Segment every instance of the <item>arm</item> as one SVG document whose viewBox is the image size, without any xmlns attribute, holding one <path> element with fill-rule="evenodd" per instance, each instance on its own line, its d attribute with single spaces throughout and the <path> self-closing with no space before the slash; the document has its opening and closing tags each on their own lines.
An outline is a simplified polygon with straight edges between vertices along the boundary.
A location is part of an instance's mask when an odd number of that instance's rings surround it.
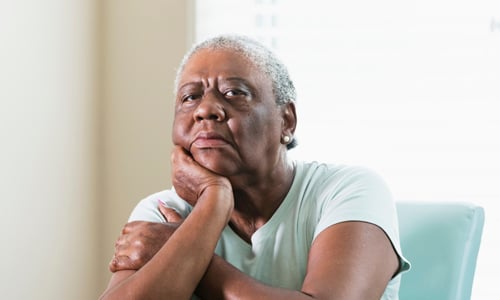
<svg viewBox="0 0 500 300">
<path fill-rule="evenodd" d="M 219 257 L 214 257 L 196 292 L 204 298 L 217 299 L 315 299 L 380 299 L 389 281 L 397 269 L 399 264 L 397 256 L 388 238 L 380 228 L 372 224 L 361 222 L 345 222 L 331 226 L 323 231 L 315 240 L 310 251 L 306 276 L 301 291 L 293 291 L 271 287 L 257 281 L 237 270 Z"/>
<path fill-rule="evenodd" d="M 316 236 L 309 253 L 306 276 L 300 291 L 295 291 L 271 287 L 260 282 L 239 271 L 218 256 L 213 257 L 196 291 L 198 295 L 211 299 L 225 298 L 230 299 L 283 299 L 287 298 L 294 299 L 379 299 L 390 280 L 398 268 L 398 257 L 384 231 L 377 226 L 370 223 L 354 221 L 330 225 L 324 229 Z M 361 181 L 361 188 L 355 188 L 354 192 L 359 189 L 363 192 L 355 197 L 370 197 L 362 206 L 364 209 L 373 212 L 385 211 L 392 203 L 384 191 L 377 191 L 381 184 L 376 180 L 372 183 L 370 177 L 368 183 Z M 332 205 L 325 215 L 337 212 L 337 206 Z M 378 200 L 372 201 L 372 196 Z"/>
<path fill-rule="evenodd" d="M 399 262 L 391 243 L 383 231 L 378 226 L 363 222 L 343 222 L 329 227 L 319 234 L 312 246 L 309 255 L 307 272 L 301 291 L 296 291 L 271 287 L 260 282 L 243 273 L 218 256 L 214 255 L 205 274 L 199 284 L 195 293 L 205 299 L 348 299 L 379 299 L 388 283 L 398 268 Z M 142 257 L 144 253 L 136 253 L 135 257 Z M 124 265 L 119 266 L 123 269 Z"/>
<path fill-rule="evenodd" d="M 191 213 L 150 261 L 137 271 L 124 270 L 114 273 L 111 279 L 110 284 L 100 299 L 133 299 L 152 298 L 179 299 L 189 299 L 193 293 L 195 288 L 202 277 L 211 259 L 220 234 L 227 222 L 232 208 L 232 192 L 221 190 L 217 188 L 207 188 Z"/>
<path fill-rule="evenodd" d="M 188 191 L 196 198 L 191 200 L 197 204 L 191 213 L 173 233 L 155 255 L 141 268 L 136 271 L 126 270 L 115 272 L 112 276 L 109 286 L 100 299 L 146 299 L 153 298 L 176 299 L 189 299 L 206 270 L 212 257 L 217 242 L 223 229 L 227 224 L 233 208 L 233 195 L 229 181 L 224 178 L 216 178 L 205 170 L 195 164 L 192 159 L 178 150 L 173 156 L 174 171 L 178 171 L 176 176 L 186 175 L 197 176 L 198 181 L 191 184 L 200 190 L 196 191 Z M 182 192 L 182 186 L 178 189 Z"/>
</svg>

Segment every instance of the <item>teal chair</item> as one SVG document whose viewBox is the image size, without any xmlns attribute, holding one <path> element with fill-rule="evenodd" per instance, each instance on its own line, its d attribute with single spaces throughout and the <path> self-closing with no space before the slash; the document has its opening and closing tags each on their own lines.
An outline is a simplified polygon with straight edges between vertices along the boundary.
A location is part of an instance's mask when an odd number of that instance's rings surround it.
<svg viewBox="0 0 500 300">
<path fill-rule="evenodd" d="M 397 206 L 402 250 L 404 255 L 411 263 L 411 270 L 402 274 L 400 290 L 400 300 L 470 300 L 477 257 L 481 239 L 484 220 L 484 212 L 482 208 L 469 203 L 425 202 L 397 202 Z"/>
</svg>

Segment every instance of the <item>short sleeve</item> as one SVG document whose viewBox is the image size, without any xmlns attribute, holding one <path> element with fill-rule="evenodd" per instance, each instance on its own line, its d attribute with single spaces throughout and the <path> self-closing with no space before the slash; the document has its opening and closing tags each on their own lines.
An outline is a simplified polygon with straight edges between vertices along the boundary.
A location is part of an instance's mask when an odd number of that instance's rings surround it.
<svg viewBox="0 0 500 300">
<path fill-rule="evenodd" d="M 386 233 L 398 255 L 401 263 L 400 272 L 409 269 L 409 262 L 403 257 L 400 245 L 398 223 L 396 207 L 392 195 L 384 181 L 379 175 L 372 171 L 367 169 L 355 167 L 345 169 L 331 177 L 327 176 L 323 184 L 324 189 L 319 193 L 322 203 L 321 207 L 320 218 L 315 229 L 314 238 L 325 229 L 334 224 L 347 221 L 360 221 L 370 223 L 379 227 Z"/>
</svg>

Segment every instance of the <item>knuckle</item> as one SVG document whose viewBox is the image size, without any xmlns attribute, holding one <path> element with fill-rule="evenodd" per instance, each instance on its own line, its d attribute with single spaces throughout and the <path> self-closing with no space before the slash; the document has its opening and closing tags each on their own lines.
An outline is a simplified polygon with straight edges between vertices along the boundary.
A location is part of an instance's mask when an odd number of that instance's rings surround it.
<svg viewBox="0 0 500 300">
<path fill-rule="evenodd" d="M 130 228 L 130 223 L 128 223 L 124 225 L 121 231 L 122 236 L 123 234 L 127 234 L 128 233 L 130 229 L 129 226 Z"/>
<path fill-rule="evenodd" d="M 135 249 L 140 250 L 144 249 L 145 247 L 144 243 L 140 240 L 137 239 L 132 242 L 132 245 Z"/>
</svg>

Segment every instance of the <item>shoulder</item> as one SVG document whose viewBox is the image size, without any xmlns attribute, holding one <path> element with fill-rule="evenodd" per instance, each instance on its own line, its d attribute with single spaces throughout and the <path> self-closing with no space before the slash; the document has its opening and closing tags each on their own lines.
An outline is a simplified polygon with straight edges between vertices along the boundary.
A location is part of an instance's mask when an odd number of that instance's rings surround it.
<svg viewBox="0 0 500 300">
<path fill-rule="evenodd" d="M 337 193 L 341 191 L 351 193 L 366 192 L 368 188 L 372 193 L 377 191 L 382 192 L 388 192 L 387 185 L 380 175 L 374 171 L 368 168 L 359 166 L 339 165 L 314 162 L 296 162 L 297 170 L 296 176 L 298 181 L 302 181 L 303 183 L 313 187 L 315 191 L 321 191 L 324 193 Z"/>
<path fill-rule="evenodd" d="M 376 172 L 366 167 L 353 165 L 337 164 L 325 163 L 314 161 L 294 161 L 297 168 L 297 173 L 303 175 L 312 177 L 316 176 L 326 175 L 338 178 L 349 176 L 349 177 L 356 176 L 356 177 L 368 175 L 369 176 L 377 175 Z"/>
<path fill-rule="evenodd" d="M 384 227 L 393 228 L 396 214 L 393 196 L 383 178 L 376 172 L 366 167 L 328 164 L 315 162 L 297 162 L 297 179 L 302 187 L 302 200 L 307 206 L 314 207 L 314 213 L 318 221 L 316 229 L 316 234 L 333 224 L 348 221 L 364 221 Z"/>
<path fill-rule="evenodd" d="M 314 163 L 301 163 L 301 171 L 307 179 L 311 192 L 307 194 L 315 199 L 309 199 L 305 201 L 314 201 L 316 205 L 317 221 L 314 233 L 314 238 L 331 225 L 349 221 L 359 221 L 369 223 L 377 226 L 386 234 L 398 255 L 402 265 L 400 272 L 408 267 L 408 262 L 403 258 L 400 246 L 397 213 L 394 198 L 387 184 L 381 175 L 369 168 L 358 166 L 336 165 L 313 162 Z M 393 279 L 391 285 L 398 284 Z"/>
</svg>

